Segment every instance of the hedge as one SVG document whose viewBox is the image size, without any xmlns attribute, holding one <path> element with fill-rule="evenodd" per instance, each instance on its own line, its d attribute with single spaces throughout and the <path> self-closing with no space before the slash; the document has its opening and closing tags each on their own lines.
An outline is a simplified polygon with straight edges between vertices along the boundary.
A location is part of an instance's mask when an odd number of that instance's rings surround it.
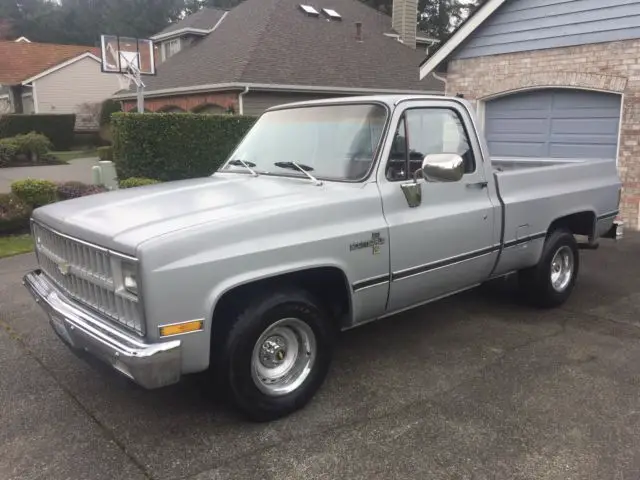
<svg viewBox="0 0 640 480">
<path fill-rule="evenodd" d="M 119 181 L 119 189 L 125 189 L 157 184 L 162 183 L 157 180 L 148 178 L 142 178 L 132 177 Z"/>
<path fill-rule="evenodd" d="M 119 178 L 144 177 L 168 181 L 207 176 L 212 174 L 218 169 L 255 121 L 255 117 L 225 115 L 206 115 L 187 113 L 115 113 L 112 117 L 112 126 L 114 146 L 114 160 Z"/>
<path fill-rule="evenodd" d="M 59 151 L 70 150 L 73 144 L 75 123 L 76 118 L 75 114 L 8 114 L 0 116 L 0 138 L 12 137 L 21 134 L 27 134 L 31 132 L 41 133 L 47 137 L 52 142 L 54 149 Z"/>
</svg>

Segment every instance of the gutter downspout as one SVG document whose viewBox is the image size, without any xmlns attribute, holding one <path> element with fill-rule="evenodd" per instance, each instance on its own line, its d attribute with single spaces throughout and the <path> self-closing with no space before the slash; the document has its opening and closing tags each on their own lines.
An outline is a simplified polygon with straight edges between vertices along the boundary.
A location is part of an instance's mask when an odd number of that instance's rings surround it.
<svg viewBox="0 0 640 480">
<path fill-rule="evenodd" d="M 447 81 L 446 77 L 442 77 L 438 76 L 435 72 L 432 72 L 432 75 L 438 80 L 444 83 L 444 92 L 445 96 L 447 93 L 447 87 L 448 89 Z"/>
<path fill-rule="evenodd" d="M 238 99 L 239 115 L 244 115 L 244 96 L 250 91 L 250 87 L 249 86 L 245 86 L 245 88 L 243 92 L 242 92 L 238 95 Z"/>
</svg>

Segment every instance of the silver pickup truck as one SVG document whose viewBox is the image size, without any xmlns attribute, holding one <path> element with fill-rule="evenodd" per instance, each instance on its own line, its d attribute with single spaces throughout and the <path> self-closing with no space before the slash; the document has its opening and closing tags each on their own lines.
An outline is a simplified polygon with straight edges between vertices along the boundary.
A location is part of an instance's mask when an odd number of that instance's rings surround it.
<svg viewBox="0 0 640 480">
<path fill-rule="evenodd" d="M 182 375 L 211 370 L 211 380 L 250 418 L 261 422 L 283 416 L 306 405 L 327 377 L 336 333 L 479 285 L 488 280 L 516 273 L 523 293 L 535 306 L 552 307 L 562 304 L 571 294 L 579 268 L 579 247 L 596 248 L 600 237 L 617 238 L 622 233 L 617 218 L 621 187 L 614 159 L 546 159 L 490 158 L 468 102 L 457 98 L 422 96 L 374 96 L 306 102 L 271 108 L 258 121 L 219 170 L 209 177 L 112 192 L 53 204 L 34 210 L 31 224 L 40 268 L 24 276 L 25 285 L 48 314 L 55 332 L 74 350 L 96 356 L 147 389 L 177 383 Z"/>
</svg>

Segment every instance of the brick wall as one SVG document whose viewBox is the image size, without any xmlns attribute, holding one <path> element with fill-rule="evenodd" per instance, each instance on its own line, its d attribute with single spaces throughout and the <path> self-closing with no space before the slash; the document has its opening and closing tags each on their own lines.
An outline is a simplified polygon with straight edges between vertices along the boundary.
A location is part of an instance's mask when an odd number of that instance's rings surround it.
<svg viewBox="0 0 640 480">
<path fill-rule="evenodd" d="M 186 95 L 151 98 L 145 98 L 145 110 L 156 112 L 160 110 L 164 107 L 175 106 L 187 111 L 191 111 L 205 105 L 217 105 L 226 109 L 231 107 L 238 113 L 238 92 L 226 92 L 224 93 L 206 93 Z M 135 110 L 136 106 L 136 100 L 124 101 L 124 111 Z"/>
<path fill-rule="evenodd" d="M 482 100 L 524 88 L 547 87 L 575 87 L 624 93 L 624 100 L 619 157 L 618 162 L 620 175 L 624 184 L 621 214 L 627 228 L 639 230 L 640 208 L 640 40 L 623 41 L 491 56 L 469 59 L 455 60 L 449 63 L 447 79 L 447 94 L 453 95 L 461 93 L 470 101 Z"/>
</svg>

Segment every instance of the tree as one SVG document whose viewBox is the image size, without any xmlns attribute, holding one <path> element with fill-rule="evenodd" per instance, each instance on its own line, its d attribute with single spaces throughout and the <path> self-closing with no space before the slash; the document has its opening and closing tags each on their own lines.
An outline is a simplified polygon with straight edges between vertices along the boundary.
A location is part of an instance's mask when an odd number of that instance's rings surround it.
<svg viewBox="0 0 640 480">
<path fill-rule="evenodd" d="M 476 5 L 460 0 L 419 0 L 418 11 L 418 28 L 422 31 L 426 32 L 429 36 L 442 40 L 446 39 L 451 31 L 455 29 L 467 16 L 469 12 Z"/>
<path fill-rule="evenodd" d="M 55 1 L 45 0 L 0 0 L 0 18 L 11 25 L 13 37 L 24 36 L 33 41 L 68 44 L 97 45 L 100 33 L 106 33 L 137 37 L 148 37 L 158 32 L 182 15 L 186 0 L 59 0 Z"/>
<path fill-rule="evenodd" d="M 486 0 L 418 0 L 418 16 L 417 21 L 419 29 L 425 32 L 430 36 L 441 40 L 445 39 L 450 33 L 454 29 L 461 23 L 475 7 Z M 392 11 L 393 0 L 360 0 L 364 3 L 384 13 L 391 15 Z"/>
</svg>

